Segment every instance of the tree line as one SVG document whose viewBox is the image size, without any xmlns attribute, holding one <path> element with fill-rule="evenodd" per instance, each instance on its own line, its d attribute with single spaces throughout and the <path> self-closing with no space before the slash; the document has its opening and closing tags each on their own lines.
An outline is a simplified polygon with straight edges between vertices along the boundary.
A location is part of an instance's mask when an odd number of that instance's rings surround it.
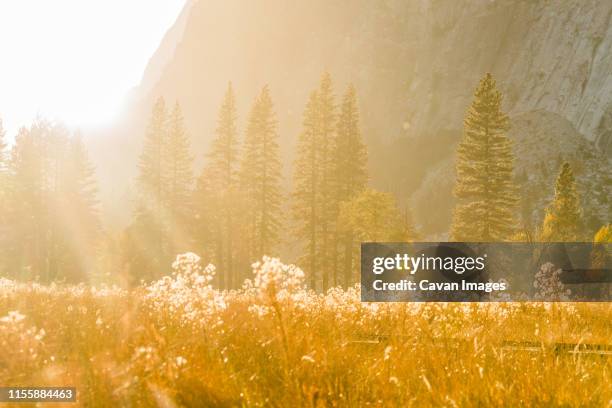
<svg viewBox="0 0 612 408">
<path fill-rule="evenodd" d="M 190 137 L 178 102 L 170 107 L 162 97 L 153 104 L 138 164 L 137 195 L 131 222 L 115 240 L 101 228 L 94 171 L 79 135 L 70 133 L 63 126 L 40 119 L 19 131 L 11 150 L 7 149 L 0 121 L 0 249 L 2 274 L 23 279 L 85 281 L 93 274 L 111 271 L 132 283 L 164 276 L 176 254 L 192 250 L 217 267 L 216 286 L 229 289 L 238 287 L 250 274 L 250 265 L 264 255 L 279 256 L 279 243 L 292 241 L 301 255 L 296 262 L 306 271 L 310 287 L 324 290 L 337 285 L 349 286 L 358 280 L 360 242 L 373 241 L 406 241 L 420 238 L 407 208 L 400 210 L 393 195 L 369 188 L 368 153 L 361 132 L 357 93 L 351 84 L 337 99 L 330 74 L 324 73 L 306 101 L 293 167 L 292 186 L 287 192 L 283 187 L 278 125 L 270 87 L 264 86 L 251 105 L 244 129 L 240 129 L 235 92 L 230 82 L 219 108 L 214 136 L 199 175 L 194 173 L 194 158 L 190 151 Z M 586 239 L 575 180 L 570 163 L 563 163 L 556 183 L 554 195 L 540 227 L 532 230 L 518 224 L 516 218 L 519 191 L 516 184 L 512 143 L 506 135 L 510 121 L 502 109 L 502 96 L 491 74 L 484 75 L 465 116 L 463 137 L 457 148 L 455 195 L 457 199 L 449 238 L 456 241 L 573 241 Z M 598 231 L 598 242 L 610 241 L 610 226 Z"/>
<path fill-rule="evenodd" d="M 270 90 L 266 85 L 252 104 L 243 133 L 239 131 L 235 92 L 230 82 L 219 109 L 216 130 L 201 173 L 195 180 L 191 172 L 193 162 L 178 103 L 170 113 L 162 97 L 153 106 L 139 166 L 137 212 L 123 239 L 124 256 L 133 278 L 149 279 L 164 273 L 176 253 L 187 250 L 195 251 L 217 267 L 217 284 L 223 288 L 235 288 L 250 276 L 250 265 L 265 255 L 277 256 L 280 240 L 294 240 L 303 247 L 299 263 L 307 270 L 311 287 L 325 288 L 354 282 L 359 242 L 363 240 L 407 239 L 412 233 L 411 223 L 401 213 L 392 195 L 368 189 L 367 152 L 360 130 L 356 90 L 349 84 L 340 102 L 336 100 L 330 75 L 324 73 L 316 90 L 312 91 L 304 111 L 302 130 L 298 138 L 292 191 L 284 191 L 276 114 Z"/>
<path fill-rule="evenodd" d="M 97 259 L 95 245 L 101 229 L 97 204 L 97 190 L 94 171 L 80 136 L 69 132 L 65 127 L 39 118 L 29 127 L 23 127 L 18 131 L 13 147 L 8 152 L 1 120 L 0 127 L 0 265 L 3 275 L 25 280 L 34 279 L 49 281 L 63 279 L 78 281 L 84 278 L 83 271 L 91 270 Z"/>
<path fill-rule="evenodd" d="M 509 117 L 501 110 L 502 96 L 491 74 L 487 73 L 481 81 L 475 92 L 474 97 L 465 117 L 463 137 L 458 147 L 457 153 L 455 194 L 457 201 L 453 216 L 450 235 L 453 240 L 471 242 L 523 241 L 558 242 L 587 241 L 592 240 L 585 227 L 574 174 L 570 162 L 563 162 L 556 180 L 553 198 L 546 210 L 542 225 L 536 228 L 518 225 L 516 217 L 519 192 L 514 173 L 514 159 L 511 140 L 505 135 L 509 129 Z M 610 240 L 610 224 L 602 226 L 596 236 L 601 241 L 605 235 Z"/>
</svg>

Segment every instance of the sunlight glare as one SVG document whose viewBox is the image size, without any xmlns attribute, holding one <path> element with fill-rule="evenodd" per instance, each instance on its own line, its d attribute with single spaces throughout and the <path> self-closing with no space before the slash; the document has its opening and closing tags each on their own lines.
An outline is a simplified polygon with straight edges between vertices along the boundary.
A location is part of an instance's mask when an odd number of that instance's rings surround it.
<svg viewBox="0 0 612 408">
<path fill-rule="evenodd" d="M 18 126 L 26 125 L 37 115 L 61 120 L 71 126 L 95 126 L 109 121 L 117 113 L 130 89 L 138 84 L 149 59 L 155 51 L 165 33 L 176 19 L 184 4 L 185 0 L 111 0 L 99 1 L 67 0 L 3 0 L 0 5 L 0 116 L 11 134 Z"/>
</svg>

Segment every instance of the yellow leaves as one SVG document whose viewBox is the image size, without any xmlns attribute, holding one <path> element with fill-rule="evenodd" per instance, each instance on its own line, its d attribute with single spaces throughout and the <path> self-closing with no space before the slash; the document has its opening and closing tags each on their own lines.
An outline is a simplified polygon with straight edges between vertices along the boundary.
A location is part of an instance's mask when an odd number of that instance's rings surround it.
<svg viewBox="0 0 612 408">
<path fill-rule="evenodd" d="M 601 227 L 597 232 L 594 237 L 594 242 L 597 243 L 612 243 L 612 224 L 608 224 L 606 225 Z"/>
</svg>

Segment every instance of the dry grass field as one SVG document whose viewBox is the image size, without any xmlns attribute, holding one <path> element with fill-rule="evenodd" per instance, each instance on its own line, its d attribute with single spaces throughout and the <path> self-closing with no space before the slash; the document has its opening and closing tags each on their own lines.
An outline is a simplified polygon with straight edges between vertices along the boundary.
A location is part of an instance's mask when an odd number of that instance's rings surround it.
<svg viewBox="0 0 612 408">
<path fill-rule="evenodd" d="M 323 295 L 304 290 L 302 271 L 269 258 L 254 267 L 254 276 L 240 291 L 220 292 L 210 287 L 214 267 L 201 269 L 192 255 L 179 257 L 172 275 L 157 282 L 130 290 L 81 286 L 44 286 L 0 280 L 0 384 L 26 386 L 76 386 L 79 405 L 91 407 L 234 407 L 332 407 L 523 406 L 612 406 L 612 369 L 608 353 L 583 353 L 580 344 L 612 344 L 612 309 L 609 304 L 527 303 L 458 304 L 361 304 L 358 289 L 334 289 Z M 579 344 L 566 350 L 555 347 L 556 343 Z M 511 341 L 527 342 L 510 347 Z"/>
</svg>

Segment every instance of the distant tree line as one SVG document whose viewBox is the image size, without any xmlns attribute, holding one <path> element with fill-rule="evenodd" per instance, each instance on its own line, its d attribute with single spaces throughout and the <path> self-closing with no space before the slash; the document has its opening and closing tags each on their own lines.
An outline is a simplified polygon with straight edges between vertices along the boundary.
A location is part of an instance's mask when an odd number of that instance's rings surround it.
<svg viewBox="0 0 612 408">
<path fill-rule="evenodd" d="M 19 130 L 12 148 L 8 152 L 1 121 L 0 127 L 0 266 L 3 275 L 25 280 L 36 279 L 44 281 L 61 280 L 77 281 L 86 279 L 86 274 L 92 272 L 97 259 L 97 246 L 101 231 L 97 203 L 97 190 L 94 172 L 79 134 L 70 134 L 65 127 L 38 118 L 29 128 L 24 127 Z"/>
<path fill-rule="evenodd" d="M 585 227 L 574 175 L 570 163 L 563 162 L 555 185 L 554 196 L 546 210 L 542 226 L 538 228 L 518 224 L 516 214 L 519 201 L 519 191 L 516 185 L 513 165 L 514 159 L 511 142 L 506 135 L 509 128 L 509 120 L 501 108 L 502 96 L 491 74 L 486 74 L 475 91 L 473 102 L 467 112 L 464 123 L 464 133 L 457 152 L 455 195 L 458 201 L 455 208 L 451 230 L 451 239 L 458 241 L 476 241 L 485 242 L 508 241 L 534 241 L 557 242 L 585 241 L 590 240 Z M 604 236 L 608 227 L 604 225 L 596 236 Z"/>
<path fill-rule="evenodd" d="M 189 152 L 189 140 L 184 129 L 179 104 L 169 113 L 162 97 L 153 107 L 139 165 L 137 211 L 122 240 L 123 257 L 133 279 L 150 279 L 165 273 L 176 252 L 194 250 L 217 267 L 218 285 L 223 288 L 237 288 L 250 274 L 250 265 L 265 255 L 277 256 L 280 240 L 296 240 L 304 253 L 299 262 L 308 273 L 311 286 L 324 289 L 341 284 L 349 285 L 355 282 L 359 241 L 375 233 L 378 239 L 408 239 L 414 231 L 409 218 L 402 215 L 391 195 L 367 189 L 367 151 L 360 132 L 356 90 L 350 85 L 338 107 L 334 94 L 330 74 L 324 73 L 317 89 L 312 92 L 304 112 L 303 129 L 299 136 L 292 191 L 283 191 L 282 172 L 276 114 L 269 87 L 265 85 L 253 103 L 243 132 L 239 131 L 235 92 L 230 82 L 220 107 L 215 133 L 201 173 L 194 181 L 192 177 L 193 159 Z"/>
<path fill-rule="evenodd" d="M 265 255 L 279 256 L 279 243 L 293 241 L 310 287 L 321 289 L 358 282 L 359 243 L 370 241 L 408 241 L 419 237 L 408 209 L 400 210 L 393 195 L 368 188 L 367 150 L 361 132 L 356 89 L 349 85 L 340 99 L 336 98 L 331 77 L 325 72 L 306 102 L 293 169 L 292 189 L 283 190 L 278 125 L 270 87 L 264 86 L 251 105 L 244 129 L 239 129 L 236 96 L 231 82 L 221 102 L 214 135 L 202 170 L 195 176 L 190 141 L 179 103 L 170 106 L 160 97 L 152 108 L 138 165 L 137 196 L 130 225 L 116 238 L 101 229 L 95 176 L 79 134 L 70 134 L 65 127 L 40 119 L 18 132 L 13 146 L 8 149 L 0 121 L 0 265 L 4 275 L 21 279 L 85 281 L 95 274 L 119 276 L 132 284 L 166 275 L 177 252 L 194 251 L 217 267 L 217 286 L 228 289 L 239 287 L 250 274 L 250 265 Z M 465 118 L 463 136 L 457 151 L 455 195 L 457 199 L 449 239 L 460 241 L 572 241 L 588 239 L 582 220 L 582 211 L 571 164 L 563 163 L 542 225 L 536 229 L 516 222 L 520 193 L 516 185 L 512 144 L 506 135 L 510 123 L 502 108 L 502 95 L 490 73 L 485 75 L 477 88 Z M 610 241 L 609 224 L 597 232 L 597 242 Z"/>
</svg>

